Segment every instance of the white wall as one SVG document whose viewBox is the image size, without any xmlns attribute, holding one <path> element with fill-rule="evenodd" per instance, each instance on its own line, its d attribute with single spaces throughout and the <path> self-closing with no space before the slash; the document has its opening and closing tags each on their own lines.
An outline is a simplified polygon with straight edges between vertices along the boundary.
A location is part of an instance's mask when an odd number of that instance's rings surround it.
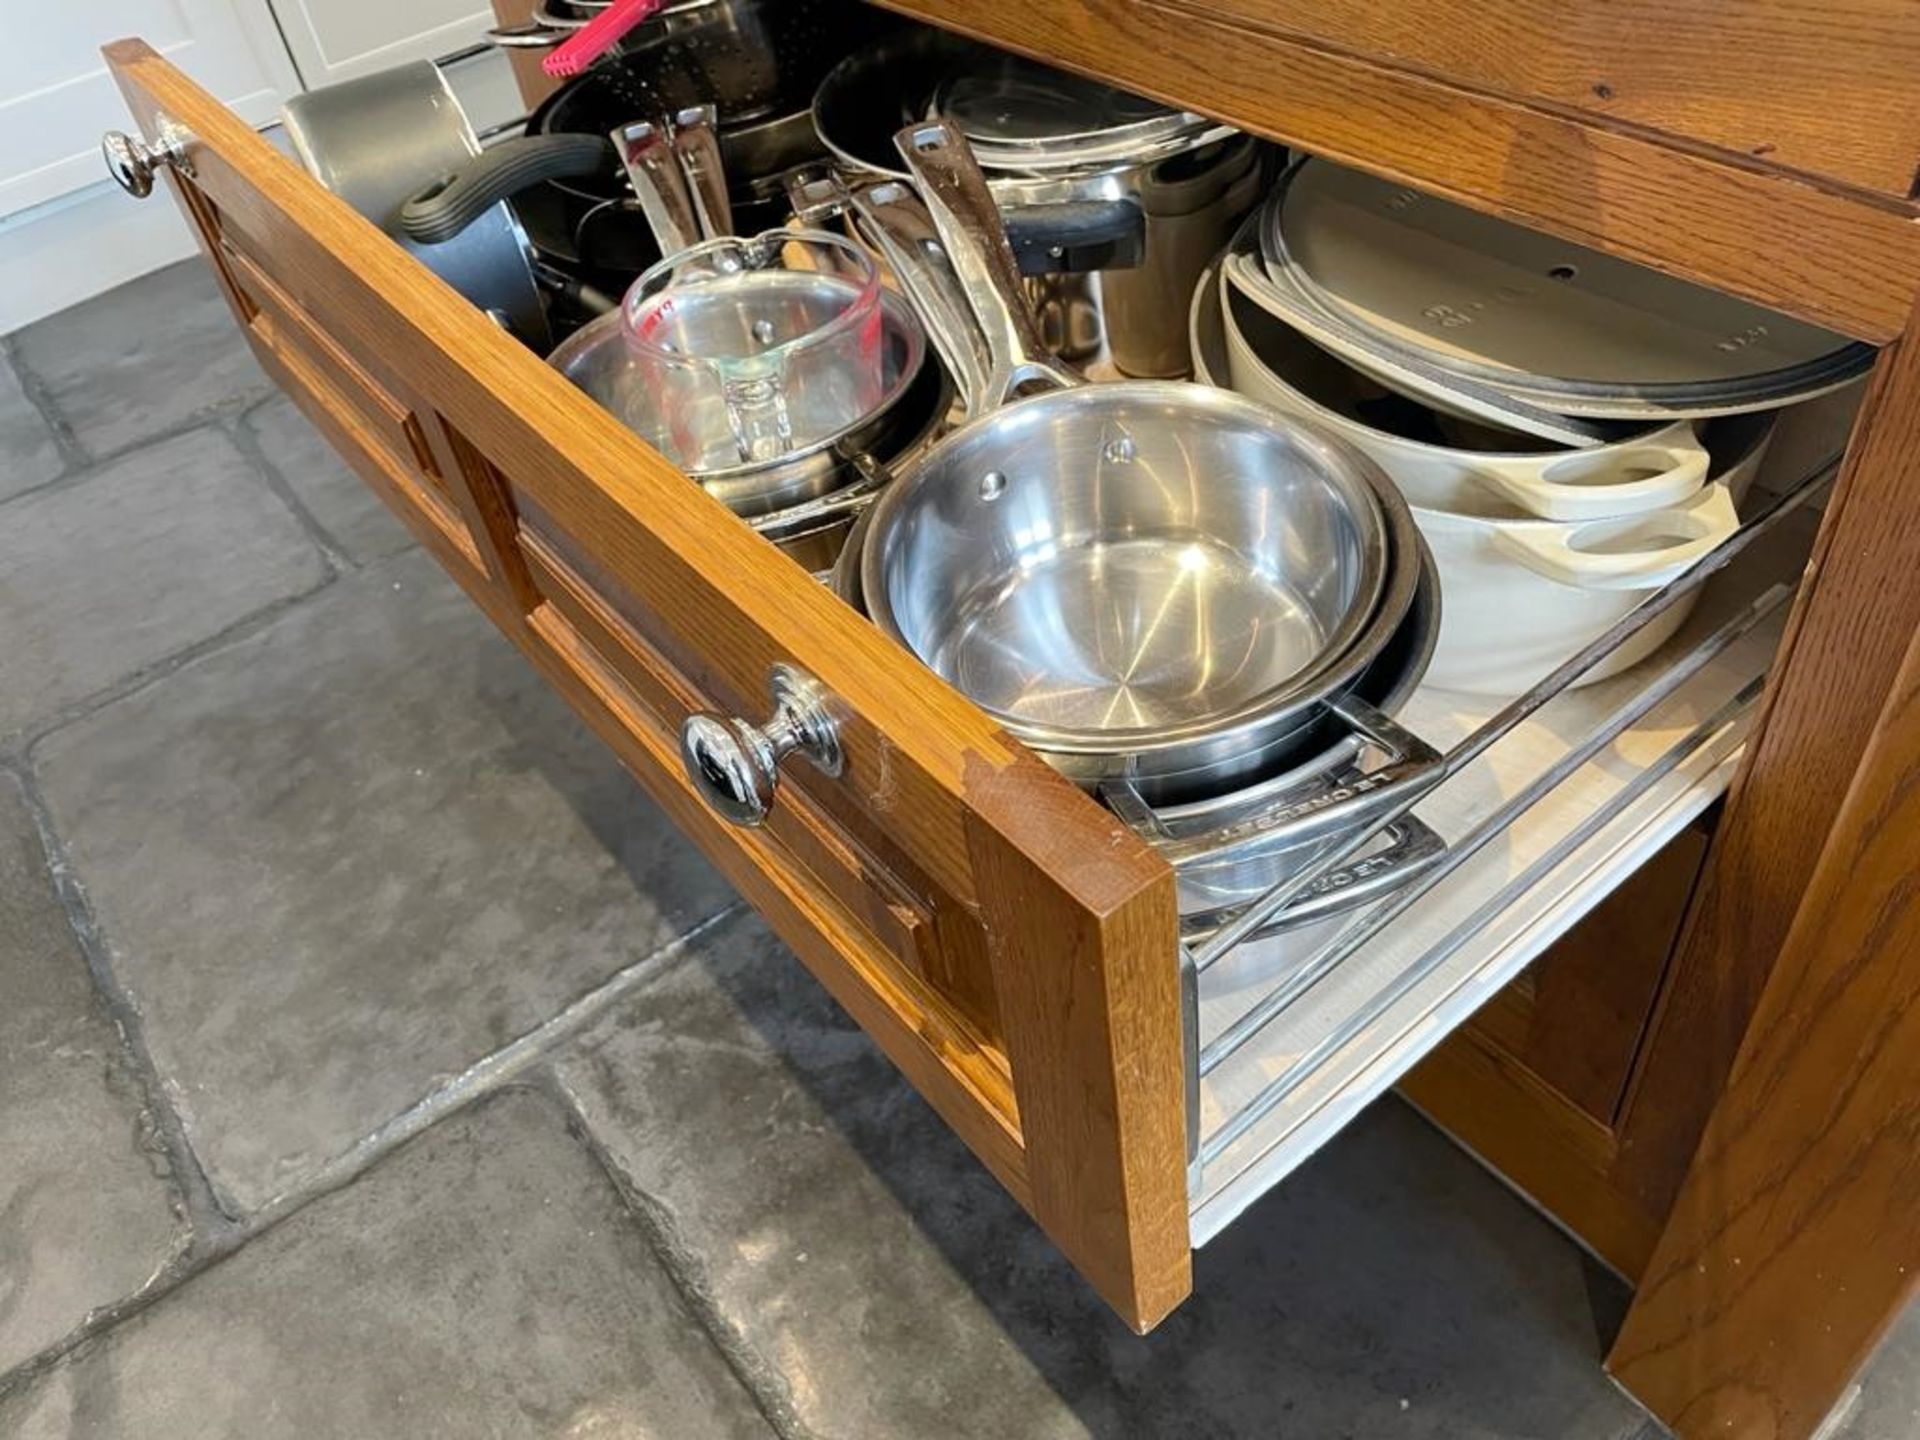
<svg viewBox="0 0 1920 1440">
<path fill-rule="evenodd" d="M 471 0 L 162 0 L 160 0 L 57 0 L 37 7 L 33 24 L 5 23 L 0 55 L 0 335 L 193 253 L 193 242 L 170 197 L 159 192 L 145 202 L 134 201 L 106 179 L 98 148 L 102 132 L 129 126 L 124 105 L 98 52 L 101 44 L 127 35 L 142 37 L 254 125 L 272 125 L 284 98 L 306 85 L 325 84 L 411 59 L 440 57 L 480 41 L 491 11 Z M 478 128 L 508 120 L 521 108 L 504 55 L 492 51 L 454 64 L 448 74 Z M 0 0 L 10 11 L 28 0 Z"/>
</svg>

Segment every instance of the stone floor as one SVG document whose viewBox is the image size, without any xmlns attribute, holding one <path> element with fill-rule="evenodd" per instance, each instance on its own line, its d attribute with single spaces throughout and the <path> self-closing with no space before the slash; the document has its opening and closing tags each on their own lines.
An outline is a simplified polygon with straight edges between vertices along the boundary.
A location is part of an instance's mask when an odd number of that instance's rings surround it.
<svg viewBox="0 0 1920 1440">
<path fill-rule="evenodd" d="M 1116 1322 L 884 1061 L 264 381 L 197 265 L 175 268 L 0 341 L 0 1435 L 27 1436 L 1005 1437 L 1412 1437 L 1622 1440 L 1658 1433 L 1602 1376 L 1597 1359 L 1625 1297 L 1566 1241 L 1407 1110 L 1384 1102 L 1197 1258 L 1197 1295 L 1150 1339 Z M 1919 1335 L 1898 1340 L 1840 1427 L 1857 1440 L 1920 1434 Z"/>
</svg>

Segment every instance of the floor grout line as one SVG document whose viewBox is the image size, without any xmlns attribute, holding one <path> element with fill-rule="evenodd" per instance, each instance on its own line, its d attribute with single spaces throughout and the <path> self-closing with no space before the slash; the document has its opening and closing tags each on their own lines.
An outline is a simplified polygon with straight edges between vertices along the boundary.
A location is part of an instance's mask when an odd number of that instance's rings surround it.
<svg viewBox="0 0 1920 1440">
<path fill-rule="evenodd" d="M 247 392 L 227 399 L 97 457 L 79 449 L 59 475 L 10 495 L 0 502 L 0 511 L 25 499 L 68 488 L 147 448 L 181 438 L 202 429 L 219 429 L 274 397 L 272 393 Z M 24 388 L 27 384 L 25 370 L 15 366 Z M 5 347 L 8 337 L 0 337 L 0 347 Z"/>
<path fill-rule="evenodd" d="M 113 971 L 110 949 L 100 929 L 90 900 L 60 837 L 32 766 L 23 763 L 14 771 L 39 838 L 55 893 L 88 969 L 101 1004 L 119 1032 L 131 1073 L 142 1091 L 145 1108 L 166 1155 L 173 1185 L 184 1207 L 189 1232 L 188 1255 L 205 1239 L 213 1241 L 235 1223 L 218 1203 L 214 1189 L 187 1136 L 185 1126 L 146 1043 L 143 1013 Z"/>
<path fill-rule="evenodd" d="M 351 573 L 362 568 L 301 500 L 284 474 L 269 456 L 249 421 L 277 397 L 270 396 L 225 418 L 219 425 L 271 494 L 288 508 L 335 574 Z"/>
<path fill-rule="evenodd" d="M 791 1401 L 791 1390 L 778 1366 L 762 1355 L 722 1314 L 691 1246 L 681 1239 L 666 1208 L 646 1192 L 598 1137 L 575 1093 L 550 1065 L 544 1071 L 545 1089 L 562 1107 L 577 1140 L 606 1177 L 689 1312 L 780 1440 L 819 1440 L 818 1433 L 804 1421 Z"/>
<path fill-rule="evenodd" d="M 182 1126 L 178 1136 L 192 1174 L 197 1175 L 218 1222 L 202 1239 L 197 1224 L 190 1245 L 133 1294 L 95 1309 L 67 1335 L 0 1374 L 0 1400 L 49 1370 L 74 1350 L 139 1314 L 314 1203 L 351 1185 L 381 1160 L 440 1121 L 513 1084 L 560 1045 L 572 1039 L 650 981 L 703 936 L 745 912 L 744 902 L 735 901 L 650 951 L 566 1005 L 559 1012 L 430 1091 L 309 1174 L 299 1186 L 236 1218 L 227 1215 Z M 51 860 L 54 853 L 50 819 L 29 774 L 18 772 Z M 148 1072 L 159 1074 L 142 1047 L 140 1079 L 146 1085 Z M 81 944 L 102 943 L 87 911 L 89 934 Z M 69 870 L 65 882 L 80 889 Z"/>
<path fill-rule="evenodd" d="M 172 675 L 196 661 L 240 643 L 271 626 L 283 616 L 328 591 L 342 577 L 329 569 L 316 584 L 294 594 L 283 596 L 243 616 L 221 630 L 142 667 L 119 680 L 9 734 L 0 736 L 0 762 L 12 757 L 27 763 L 35 749 L 52 735 Z"/>
<path fill-rule="evenodd" d="M 318 1193 L 330 1193 L 351 1182 L 383 1156 L 478 1097 L 515 1080 L 546 1055 L 599 1020 L 614 1005 L 652 981 L 659 972 L 710 931 L 725 924 L 745 908 L 737 900 L 619 970 L 614 975 L 567 1003 L 560 1011 L 431 1090 L 305 1177 L 298 1189 L 271 1198 L 250 1215 L 267 1224 L 308 1203 Z"/>
<path fill-rule="evenodd" d="M 26 363 L 20 354 L 15 333 L 0 335 L 0 357 L 15 376 L 25 397 L 47 427 L 62 461 L 62 474 L 21 494 L 29 493 L 58 483 L 68 475 L 93 463 L 90 455 L 54 401 L 47 385 Z"/>
</svg>

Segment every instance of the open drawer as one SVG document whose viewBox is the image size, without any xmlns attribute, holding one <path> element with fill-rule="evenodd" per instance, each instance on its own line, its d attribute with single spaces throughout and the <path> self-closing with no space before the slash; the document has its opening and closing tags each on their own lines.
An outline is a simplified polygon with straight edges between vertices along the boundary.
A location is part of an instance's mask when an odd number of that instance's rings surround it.
<svg viewBox="0 0 1920 1440">
<path fill-rule="evenodd" d="M 1145 1330 L 1190 1289 L 1190 1252 L 1410 1067 L 1724 788 L 1784 611 L 1776 603 L 1733 645 L 1589 761 L 1573 766 L 1550 724 L 1489 757 L 1496 792 L 1529 763 L 1562 801 L 1450 869 L 1413 910 L 1329 969 L 1256 983 L 1182 969 L 1174 874 L 1137 832 L 1071 786 L 140 41 L 107 50 L 155 168 L 164 168 L 261 362 L 859 1022 L 1123 1317 Z M 768 722 L 773 679 L 796 672 L 811 683 L 833 743 L 788 754 L 761 824 L 729 823 L 688 777 L 679 754 L 683 722 L 700 711 Z M 1674 646 L 1685 648 L 1799 566 L 1756 545 Z M 1484 820 L 1468 798 L 1422 802 L 1436 828 L 1469 834 Z M 1430 703 L 1420 719 L 1444 741 L 1474 720 Z M 1639 669 L 1581 702 L 1616 709 L 1637 690 Z"/>
</svg>

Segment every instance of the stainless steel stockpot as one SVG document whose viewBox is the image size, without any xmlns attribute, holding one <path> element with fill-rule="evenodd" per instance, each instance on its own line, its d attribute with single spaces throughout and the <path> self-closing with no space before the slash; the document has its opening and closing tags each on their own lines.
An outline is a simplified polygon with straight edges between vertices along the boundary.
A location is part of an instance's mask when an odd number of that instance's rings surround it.
<svg viewBox="0 0 1920 1440">
<path fill-rule="evenodd" d="M 1092 355 L 1103 337 L 1109 358 L 1124 375 L 1167 379 L 1185 374 L 1183 302 L 1194 279 L 1265 184 L 1264 147 L 1232 128 L 928 27 L 912 27 L 854 53 L 825 77 L 814 97 L 814 127 L 849 184 L 875 178 L 906 178 L 892 142 L 900 126 L 945 118 L 968 137 L 994 195 L 1046 334 L 1064 355 Z"/>
<path fill-rule="evenodd" d="M 1403 504 L 1364 456 L 1241 397 L 1189 384 L 1144 381 L 1083 387 L 1044 360 L 984 178 L 953 127 L 933 124 L 903 129 L 899 141 L 994 359 L 993 397 L 1034 384 L 1057 387 L 975 417 L 903 468 L 877 505 L 861 559 L 864 596 L 873 620 L 1065 773 L 1085 786 L 1124 777 L 1150 802 L 1213 793 L 1270 769 L 1318 715 L 1322 698 L 1350 686 L 1397 628 L 1418 582 L 1417 547 Z"/>
</svg>

